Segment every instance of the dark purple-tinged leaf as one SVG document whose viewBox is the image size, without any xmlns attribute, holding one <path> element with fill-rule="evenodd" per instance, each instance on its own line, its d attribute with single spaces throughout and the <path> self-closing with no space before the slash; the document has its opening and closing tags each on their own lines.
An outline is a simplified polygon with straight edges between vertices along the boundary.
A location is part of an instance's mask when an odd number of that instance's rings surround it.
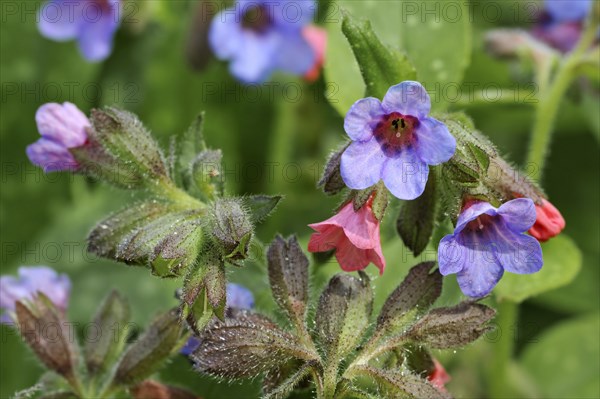
<svg viewBox="0 0 600 399">
<path fill-rule="evenodd" d="M 253 378 L 280 367 L 293 359 L 308 361 L 316 361 L 318 355 L 306 348 L 297 341 L 295 337 L 282 330 L 274 323 L 266 317 L 246 311 L 232 309 L 231 315 L 226 317 L 224 321 L 216 320 L 202 331 L 198 338 L 201 343 L 191 356 L 198 371 L 211 375 L 226 378 Z"/>
<path fill-rule="evenodd" d="M 191 392 L 177 387 L 166 385 L 156 381 L 150 380 L 146 380 L 130 389 L 133 399 L 199 399 L 201 398 Z"/>
<path fill-rule="evenodd" d="M 343 190 L 346 186 L 341 176 L 340 168 L 341 156 L 348 146 L 350 144 L 346 144 L 339 150 L 331 154 L 326 164 L 325 169 L 321 178 L 317 185 L 318 187 L 322 187 L 325 194 L 330 195 L 334 195 Z"/>
<path fill-rule="evenodd" d="M 158 370 L 164 363 L 180 341 L 182 330 L 177 313 L 174 309 L 157 317 L 146 330 L 143 335 L 136 340 L 132 345 L 128 347 L 125 353 L 118 363 L 114 377 L 114 383 L 127 386 L 137 383 L 145 379 Z"/>
<path fill-rule="evenodd" d="M 415 375 L 407 373 L 403 373 L 393 370 L 385 370 L 365 365 L 355 368 L 355 372 L 365 376 L 374 380 L 388 393 L 388 397 L 392 398 L 409 396 L 409 398 L 422 399 L 420 398 L 437 399 L 447 399 L 452 397 L 448 394 L 440 391 L 425 379 L 419 377 Z"/>
<path fill-rule="evenodd" d="M 286 241 L 281 236 L 277 236 L 269 247 L 267 254 L 269 278 L 272 292 L 275 300 L 281 309 L 285 311 L 291 320 L 298 326 L 304 326 L 308 299 L 308 270 L 309 262 L 302 250 L 295 236 L 291 237 Z"/>
<path fill-rule="evenodd" d="M 110 366 L 112 361 L 116 359 L 125 345 L 128 331 L 125 327 L 129 320 L 130 313 L 127 301 L 117 291 L 112 291 L 104 300 L 100 306 L 92 322 L 94 328 L 86 330 L 95 333 L 95 336 L 87 335 L 84 349 L 84 353 L 87 369 L 92 375 L 107 370 Z"/>
<path fill-rule="evenodd" d="M 393 291 L 384 304 L 377 321 L 377 330 L 394 330 L 401 326 L 405 318 L 409 314 L 425 313 L 429 308 L 441 294 L 442 286 L 442 276 L 437 269 L 430 273 L 436 262 L 425 262 L 411 268 L 408 274 L 402 283 Z"/>
<path fill-rule="evenodd" d="M 436 169 L 432 169 L 423 194 L 418 198 L 411 201 L 404 201 L 401 206 L 396 225 L 397 230 L 403 242 L 413 253 L 415 257 L 421 254 L 427 246 L 432 236 L 437 216 L 439 195 L 437 188 L 437 176 Z"/>
<path fill-rule="evenodd" d="M 331 361 L 339 361 L 358 346 L 363 339 L 372 312 L 373 300 L 373 295 L 368 276 L 364 272 L 359 272 L 359 279 L 348 274 L 339 274 L 333 277 L 321 295 L 315 319 L 318 340 L 329 359 L 336 359 Z"/>
<path fill-rule="evenodd" d="M 267 388 L 263 383 L 263 394 L 262 399 L 283 399 L 287 398 L 298 385 L 309 377 L 313 368 L 314 368 L 317 362 L 307 362 L 287 375 L 287 378 L 278 381 L 276 386 L 270 388 L 273 389 L 264 389 Z"/>
<path fill-rule="evenodd" d="M 496 311 L 486 306 L 481 304 L 470 302 L 464 302 L 452 307 L 437 308 L 431 311 L 412 326 L 410 330 L 406 333 L 406 337 L 415 342 L 423 344 L 429 347 L 442 349 L 460 347 L 474 341 L 493 328 L 486 323 L 494 317 Z"/>
<path fill-rule="evenodd" d="M 47 368 L 64 377 L 68 381 L 73 382 L 75 378 L 75 369 L 77 362 L 77 355 L 74 347 L 75 343 L 69 340 L 75 340 L 74 336 L 69 330 L 69 325 L 61 313 L 45 295 L 39 292 L 32 302 L 25 303 L 16 301 L 16 313 L 19 330 L 22 338 Z"/>
</svg>

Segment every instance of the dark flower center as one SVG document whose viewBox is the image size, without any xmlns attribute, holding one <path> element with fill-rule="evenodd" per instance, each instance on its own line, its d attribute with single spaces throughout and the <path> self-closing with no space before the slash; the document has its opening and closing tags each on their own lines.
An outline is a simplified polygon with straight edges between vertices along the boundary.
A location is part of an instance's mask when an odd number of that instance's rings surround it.
<svg viewBox="0 0 600 399">
<path fill-rule="evenodd" d="M 273 23 L 273 19 L 269 12 L 269 9 L 264 6 L 260 5 L 250 7 L 244 14 L 242 20 L 242 28 L 258 33 L 265 33 L 272 24 Z"/>
<path fill-rule="evenodd" d="M 465 230 L 477 233 L 483 232 L 486 228 L 494 223 L 495 216 L 491 216 L 487 214 L 482 214 L 475 219 L 471 221 L 465 226 Z"/>
<path fill-rule="evenodd" d="M 96 4 L 103 12 L 106 11 L 111 11 L 111 7 L 112 8 L 110 3 L 109 0 L 92 0 L 92 2 Z"/>
<path fill-rule="evenodd" d="M 410 147 L 413 143 L 415 139 L 414 132 L 420 123 L 417 117 L 409 115 L 404 115 L 397 112 L 393 112 L 384 116 L 381 121 L 377 124 L 374 130 L 374 135 L 386 155 L 391 156 L 396 154 L 403 148 Z"/>
</svg>

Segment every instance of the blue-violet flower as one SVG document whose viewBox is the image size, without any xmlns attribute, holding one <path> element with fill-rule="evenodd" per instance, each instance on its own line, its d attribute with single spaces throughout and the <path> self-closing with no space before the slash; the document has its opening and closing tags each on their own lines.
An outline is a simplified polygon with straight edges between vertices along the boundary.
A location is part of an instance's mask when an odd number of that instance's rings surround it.
<svg viewBox="0 0 600 399">
<path fill-rule="evenodd" d="M 544 10 L 541 14 L 540 21 L 536 24 L 532 30 L 532 34 L 539 39 L 562 52 L 565 53 L 573 49 L 580 38 L 583 27 L 583 22 L 592 7 L 592 0 L 546 0 L 544 3 Z"/>
<path fill-rule="evenodd" d="M 496 208 L 489 203 L 480 201 L 467 203 L 460 214 L 453 234 L 445 236 L 440 242 L 438 250 L 438 261 L 441 274 L 447 275 L 456 273 L 459 285 L 463 293 L 471 297 L 481 297 L 487 295 L 499 281 L 505 271 L 520 274 L 528 274 L 538 272 L 543 265 L 541 246 L 535 238 L 524 234 L 536 222 L 536 211 L 533 200 L 526 198 L 518 198 L 507 202 Z"/>
<path fill-rule="evenodd" d="M 226 305 L 228 308 L 245 309 L 250 309 L 254 308 L 254 297 L 251 291 L 240 285 L 233 283 L 227 283 L 226 290 Z M 180 351 L 184 355 L 188 356 L 201 344 L 197 337 L 191 336 Z"/>
<path fill-rule="evenodd" d="M 71 285 L 70 279 L 64 274 L 60 275 L 51 268 L 43 266 L 38 266 L 34 267 L 20 267 L 18 270 L 18 278 L 11 276 L 0 276 L 0 308 L 5 311 L 0 318 L 0 323 L 8 323 L 12 324 L 17 301 L 26 300 L 31 300 L 40 292 L 47 296 L 53 304 L 63 311 L 67 308 Z"/>
<path fill-rule="evenodd" d="M 215 15 L 209 31 L 209 42 L 217 58 L 230 61 L 230 72 L 237 78 L 246 83 L 260 83 L 266 80 L 275 70 L 279 70 L 301 76 L 310 72 L 317 60 L 317 54 L 303 34 L 303 28 L 311 23 L 316 9 L 316 3 L 311 0 L 282 0 L 278 1 L 260 0 L 238 0 L 234 6 Z"/>
<path fill-rule="evenodd" d="M 80 51 L 85 59 L 93 62 L 102 60 L 109 56 L 112 50 L 113 40 L 114 35 L 120 23 L 120 0 L 80 0 L 76 1 L 60 0 L 50 0 L 44 4 L 40 10 L 38 28 L 44 37 L 57 41 L 77 40 Z"/>
<path fill-rule="evenodd" d="M 48 103 L 41 106 L 37 111 L 35 117 L 39 133 L 43 136 L 36 142 L 28 146 L 26 152 L 31 162 L 43 168 L 45 172 L 69 170 L 76 170 L 80 167 L 68 149 L 82 146 L 87 140 L 87 134 L 86 129 L 91 127 L 87 117 L 72 103 L 66 102 L 61 105 L 57 103 Z"/>
<path fill-rule="evenodd" d="M 352 189 L 365 189 L 375 184 L 381 179 L 392 194 L 398 198 L 405 200 L 415 199 L 423 193 L 429 172 L 429 165 L 435 165 L 448 161 L 454 154 L 456 147 L 456 141 L 442 122 L 428 116 L 431 107 L 429 95 L 420 83 L 413 81 L 405 81 L 390 88 L 384 96 L 383 101 L 370 97 L 359 100 L 352 105 L 345 118 L 344 129 L 353 141 L 341 156 L 341 175 L 346 185 Z"/>
</svg>

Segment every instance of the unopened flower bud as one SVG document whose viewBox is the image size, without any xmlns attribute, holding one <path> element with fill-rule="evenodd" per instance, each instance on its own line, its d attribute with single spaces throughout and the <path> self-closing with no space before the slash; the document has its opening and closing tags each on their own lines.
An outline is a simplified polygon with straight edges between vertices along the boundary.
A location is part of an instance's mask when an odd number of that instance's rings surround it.
<svg viewBox="0 0 600 399">
<path fill-rule="evenodd" d="M 226 199 L 220 199 L 214 203 L 213 210 L 213 224 L 212 233 L 224 256 L 231 260 L 244 260 L 247 256 L 249 245 L 253 232 L 253 227 L 249 216 L 240 204 L 239 200 L 230 198 Z"/>
</svg>

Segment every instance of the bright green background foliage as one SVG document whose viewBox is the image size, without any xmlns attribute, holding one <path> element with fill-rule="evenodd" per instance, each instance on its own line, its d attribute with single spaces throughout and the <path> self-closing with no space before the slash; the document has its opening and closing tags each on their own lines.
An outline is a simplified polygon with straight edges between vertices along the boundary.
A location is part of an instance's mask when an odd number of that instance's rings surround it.
<svg viewBox="0 0 600 399">
<path fill-rule="evenodd" d="M 529 10 L 512 2 L 476 2 L 469 9 L 462 1 L 438 3 L 438 13 L 427 17 L 419 7 L 414 15 L 409 3 L 398 0 L 322 2 L 318 20 L 330 33 L 324 77 L 312 84 L 277 74 L 272 83 L 244 88 L 228 75 L 226 64 L 210 59 L 203 71 L 192 70 L 186 59 L 193 15 L 198 12 L 197 1 L 146 1 L 136 3 L 116 38 L 114 54 L 102 64 L 87 64 L 80 56 L 74 43 L 54 43 L 40 37 L 35 26 L 35 1 L 15 2 L 17 13 L 2 7 L 1 46 L 1 244 L 1 274 L 14 273 L 19 265 L 47 264 L 70 276 L 74 283 L 69 313 L 81 334 L 103 295 L 116 287 L 131 300 L 134 319 L 140 327 L 158 312 L 176 304 L 174 291 L 179 282 L 155 279 L 148 271 L 96 258 L 85 253 L 84 237 L 102 217 L 135 201 L 129 193 L 65 174 L 45 175 L 28 163 L 24 147 L 38 138 L 33 116 L 42 103 L 72 101 L 85 111 L 103 105 L 117 105 L 136 113 L 167 149 L 170 135 L 180 135 L 200 111 L 206 111 L 205 136 L 210 147 L 223 149 L 229 193 L 284 193 L 285 199 L 257 235 L 265 242 L 271 240 L 275 232 L 298 233 L 305 245 L 311 230 L 305 225 L 329 217 L 337 203 L 315 188 L 327 154 L 344 141 L 343 116 L 351 104 L 364 95 L 365 87 L 351 49 L 341 31 L 342 7 L 357 17 L 368 18 L 381 41 L 396 50 L 403 50 L 417 70 L 417 78 L 429 89 L 435 110 L 463 110 L 474 119 L 476 127 L 490 138 L 511 161 L 522 164 L 533 119 L 534 88 L 525 68 L 492 59 L 481 47 L 484 31 L 494 27 L 528 24 Z M 542 185 L 553 203 L 560 209 L 568 224 L 562 236 L 544 245 L 545 265 L 539 276 L 506 276 L 496 290 L 498 296 L 522 302 L 519 320 L 511 331 L 500 331 L 457 353 L 436 353 L 453 377 L 448 389 L 458 397 L 486 396 L 486 366 L 500 334 L 511 334 L 516 342 L 517 360 L 509 372 L 517 397 L 599 397 L 599 252 L 598 123 L 588 114 L 599 106 L 593 97 L 580 95 L 575 86 L 563 101 Z M 12 330 L 2 325 L 0 349 L 0 398 L 34 384 L 41 370 Z M 384 279 L 369 269 L 375 288 L 375 307 L 379 306 L 416 261 L 395 234 L 394 221 L 398 203 L 392 203 L 381 235 L 388 264 Z M 161 372 L 160 379 L 187 387 L 206 398 L 257 397 L 259 387 L 256 383 L 228 386 L 194 374 L 188 361 L 181 356 Z M 243 283 L 255 293 L 258 308 L 269 314 L 275 307 L 267 289 L 266 270 L 254 263 L 229 272 L 229 279 Z M 318 289 L 339 269 L 332 261 L 313 267 L 313 289 Z M 461 296 L 453 276 L 446 278 L 441 305 L 455 304 Z M 521 90 L 519 101 L 508 104 L 494 100 L 497 90 Z M 483 89 L 489 100 L 468 104 L 470 95 Z M 433 248 L 420 257 L 434 258 Z"/>
</svg>

